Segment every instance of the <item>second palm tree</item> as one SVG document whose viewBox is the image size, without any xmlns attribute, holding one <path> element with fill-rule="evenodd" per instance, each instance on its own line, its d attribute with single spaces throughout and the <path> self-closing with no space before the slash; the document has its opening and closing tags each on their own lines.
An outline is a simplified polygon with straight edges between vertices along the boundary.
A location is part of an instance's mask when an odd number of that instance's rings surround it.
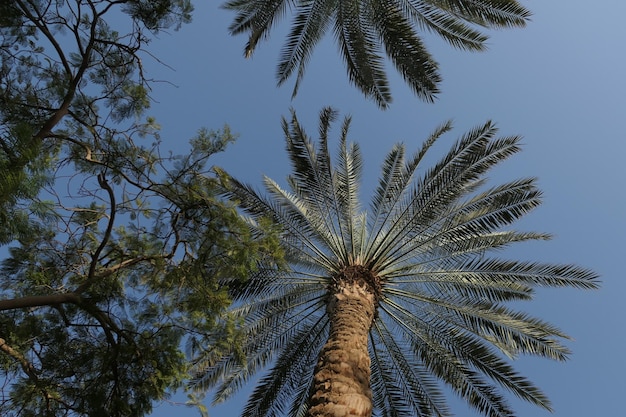
<svg viewBox="0 0 626 417">
<path fill-rule="evenodd" d="M 315 46 L 328 31 L 332 31 L 347 69 L 349 78 L 367 97 L 372 98 L 384 109 L 392 101 L 384 66 L 384 53 L 388 56 L 412 90 L 423 100 L 432 101 L 438 92 L 440 75 L 437 64 L 428 51 L 423 40 L 424 31 L 433 32 L 454 47 L 472 51 L 484 50 L 487 38 L 480 29 L 525 26 L 531 13 L 516 0 L 452 0 L 444 1 L 422 0 L 229 0 L 223 6 L 238 13 L 230 27 L 231 33 L 236 34 L 249 32 L 249 39 L 245 49 L 245 56 L 251 56 L 260 39 L 267 38 L 272 28 L 287 14 L 288 9 L 294 12 L 293 24 L 282 51 L 277 71 L 278 85 L 286 81 L 293 73 L 297 73 L 293 95 L 295 95 Z"/>
</svg>

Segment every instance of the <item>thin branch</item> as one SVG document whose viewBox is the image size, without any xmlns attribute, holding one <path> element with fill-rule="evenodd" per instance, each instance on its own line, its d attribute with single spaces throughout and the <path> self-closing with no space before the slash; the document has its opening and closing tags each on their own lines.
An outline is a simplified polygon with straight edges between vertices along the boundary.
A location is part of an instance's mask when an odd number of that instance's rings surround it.
<svg viewBox="0 0 626 417">
<path fill-rule="evenodd" d="M 46 39 L 50 42 L 57 53 L 65 70 L 68 75 L 71 75 L 71 68 L 67 59 L 61 46 L 54 36 L 49 30 L 44 20 L 44 16 L 37 10 L 37 6 L 30 1 L 27 2 L 35 9 L 37 16 L 35 16 L 29 11 L 27 6 L 23 2 L 18 0 L 16 2 L 26 17 L 32 21 L 39 30 L 45 35 Z"/>
<path fill-rule="evenodd" d="M 26 374 L 36 383 L 38 379 L 34 366 L 20 353 L 7 344 L 6 340 L 0 337 L 0 350 L 8 355 L 14 359 L 19 363 Z"/>
<path fill-rule="evenodd" d="M 96 277 L 96 269 L 99 258 L 102 251 L 108 242 L 112 232 L 115 219 L 116 207 L 115 196 L 113 190 L 106 180 L 105 174 L 101 172 L 98 176 L 98 181 L 100 186 L 107 191 L 110 199 L 111 209 L 108 225 L 102 240 L 92 257 L 87 278 L 75 291 L 76 294 L 81 294 L 91 285 Z"/>
<path fill-rule="evenodd" d="M 94 18 L 91 24 L 89 41 L 84 52 L 81 64 L 69 83 L 67 92 L 60 106 L 44 124 L 40 130 L 33 137 L 34 140 L 40 141 L 47 137 L 52 133 L 52 129 L 59 123 L 68 112 L 71 104 L 76 94 L 79 84 L 88 68 L 90 63 L 91 53 L 95 45 L 97 24 L 101 16 L 94 14 Z M 66 72 L 71 76 L 71 69 L 65 59 L 62 49 L 44 23 L 38 21 L 36 17 L 29 12 L 27 7 L 20 0 L 18 3 L 23 12 L 42 32 L 53 45 L 62 61 Z M 43 20 L 43 16 L 39 18 Z"/>
<path fill-rule="evenodd" d="M 5 353 L 17 361 L 20 365 L 23 370 L 36 386 L 39 386 L 40 391 L 47 402 L 52 398 L 45 388 L 41 387 L 39 383 L 40 381 L 37 375 L 36 369 L 34 367 L 21 353 L 17 351 L 7 344 L 6 340 L 0 337 L 0 351 Z"/>
</svg>

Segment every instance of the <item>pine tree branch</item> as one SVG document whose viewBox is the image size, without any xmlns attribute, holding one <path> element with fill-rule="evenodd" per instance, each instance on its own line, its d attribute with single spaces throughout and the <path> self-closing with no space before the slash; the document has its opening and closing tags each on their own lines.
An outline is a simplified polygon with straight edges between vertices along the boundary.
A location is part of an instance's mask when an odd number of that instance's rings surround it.
<svg viewBox="0 0 626 417">
<path fill-rule="evenodd" d="M 12 299 L 0 300 L 0 311 L 15 310 L 15 309 L 30 308 L 46 306 L 51 306 L 68 303 L 79 304 L 81 301 L 81 297 L 75 293 L 60 293 L 58 294 L 28 296 Z"/>
<path fill-rule="evenodd" d="M 11 357 L 16 360 L 32 382 L 38 387 L 40 381 L 37 374 L 36 370 L 32 364 L 21 353 L 17 351 L 8 344 L 4 338 L 0 338 L 0 351 L 3 352 Z M 46 389 L 42 387 L 38 388 L 47 402 L 52 398 Z"/>
<path fill-rule="evenodd" d="M 34 366 L 19 352 L 7 344 L 6 340 L 0 337 L 0 350 L 8 355 L 14 359 L 19 363 L 26 374 L 35 382 L 39 381 L 38 380 Z"/>
<path fill-rule="evenodd" d="M 101 252 L 105 247 L 111 235 L 115 219 L 116 207 L 115 195 L 111 187 L 107 181 L 104 173 L 100 173 L 98 176 L 99 185 L 106 190 L 109 196 L 111 207 L 111 213 L 109 217 L 109 220 L 106 231 L 100 244 L 93 255 L 87 278 L 75 291 L 76 294 L 82 294 L 93 283 L 96 278 L 96 269 Z"/>
<path fill-rule="evenodd" d="M 48 28 L 41 15 L 35 16 L 29 11 L 27 6 L 21 1 L 16 2 L 24 14 L 44 35 L 52 44 L 63 64 L 65 70 L 68 75 L 72 77 L 66 93 L 61 104 L 48 119 L 41 128 L 38 133 L 32 138 L 36 141 L 40 141 L 52 134 L 52 129 L 68 114 L 71 103 L 75 96 L 79 85 L 85 73 L 89 67 L 91 59 L 91 53 L 95 45 L 97 24 L 100 18 L 94 14 L 94 18 L 91 24 L 89 41 L 84 51 L 81 64 L 75 74 L 72 76 L 70 67 L 61 47 L 54 36 Z"/>
</svg>

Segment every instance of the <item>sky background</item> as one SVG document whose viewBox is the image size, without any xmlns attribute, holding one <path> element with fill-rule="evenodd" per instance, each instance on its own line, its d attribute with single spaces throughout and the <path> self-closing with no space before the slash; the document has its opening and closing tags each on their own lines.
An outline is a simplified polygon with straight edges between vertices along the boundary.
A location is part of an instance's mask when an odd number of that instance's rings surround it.
<svg viewBox="0 0 626 417">
<path fill-rule="evenodd" d="M 213 161 L 236 177 L 260 187 L 262 173 L 281 181 L 290 173 L 279 119 L 294 108 L 311 136 L 316 137 L 318 112 L 326 105 L 352 117 L 351 140 L 359 142 L 365 159 L 364 204 L 378 177 L 382 160 L 394 143 L 403 141 L 412 152 L 437 125 L 451 118 L 456 128 L 439 141 L 439 146 L 432 150 L 430 163 L 439 160 L 460 134 L 488 120 L 496 121 L 502 135 L 522 134 L 524 149 L 492 174 L 494 181 L 535 175 L 545 196 L 543 205 L 517 225 L 521 229 L 553 233 L 553 241 L 519 245 L 505 254 L 520 259 L 579 264 L 593 269 L 602 275 L 602 287 L 599 291 L 539 290 L 535 301 L 521 305 L 521 309 L 557 325 L 574 339 L 566 344 L 574 351 L 568 362 L 560 363 L 534 358 L 521 358 L 514 366 L 541 387 L 553 401 L 554 415 L 511 398 L 519 416 L 563 417 L 623 415 L 623 397 L 626 393 L 626 361 L 625 356 L 626 282 L 623 276 L 626 198 L 624 194 L 626 139 L 626 59 L 624 55 L 626 1 L 606 0 L 594 3 L 572 0 L 567 2 L 521 1 L 534 12 L 528 28 L 490 32 L 489 51 L 478 54 L 454 50 L 442 41 L 427 35 L 427 45 L 440 64 L 443 77 L 439 99 L 433 104 L 422 103 L 389 65 L 388 72 L 394 101 L 385 112 L 351 86 L 331 34 L 315 50 L 296 99 L 291 100 L 292 79 L 279 89 L 275 84 L 275 67 L 289 24 L 284 20 L 248 61 L 242 57 L 246 36 L 231 37 L 226 30 L 234 14 L 218 8 L 219 1 L 195 1 L 194 21 L 177 32 L 163 33 L 147 48 L 169 68 L 147 58 L 145 64 L 150 76 L 171 82 L 156 84 L 152 96 L 156 100 L 150 112 L 162 126 L 163 149 L 183 153 L 189 140 L 201 126 L 219 130 L 226 122 L 240 136 L 237 142 Z M 211 417 L 239 415 L 251 386 L 227 403 L 209 409 Z M 196 410 L 162 404 L 156 406 L 153 417 L 198 415 Z M 453 408 L 457 415 L 475 416 L 461 403 L 453 399 Z"/>
</svg>

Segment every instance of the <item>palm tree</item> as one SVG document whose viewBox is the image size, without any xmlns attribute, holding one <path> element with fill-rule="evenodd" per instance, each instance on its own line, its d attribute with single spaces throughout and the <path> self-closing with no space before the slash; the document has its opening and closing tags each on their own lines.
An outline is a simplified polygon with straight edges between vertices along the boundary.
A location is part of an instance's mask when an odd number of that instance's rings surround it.
<svg viewBox="0 0 626 417">
<path fill-rule="evenodd" d="M 439 127 L 414 156 L 406 157 L 404 146 L 396 144 L 385 158 L 381 176 L 368 211 L 361 209 L 358 193 L 363 161 L 357 144 L 347 144 L 349 117 L 342 124 L 337 161 L 333 167 L 328 149 L 328 131 L 337 114 L 328 108 L 321 112 L 317 147 L 306 135 L 294 112 L 291 121 L 282 120 L 293 171 L 287 180 L 290 192 L 268 177 L 264 178 L 267 196 L 260 195 L 249 186 L 230 178 L 230 194 L 249 215 L 252 228 L 271 220 L 281 227 L 280 239 L 289 268 L 260 268 L 247 282 L 233 286 L 234 313 L 244 321 L 247 337 L 243 350 L 246 359 L 242 366 L 235 356 L 205 357 L 197 365 L 197 387 L 205 388 L 219 384 L 215 401 L 222 401 L 249 380 L 257 371 L 271 367 L 258 383 L 244 411 L 243 416 L 370 416 L 374 410 L 380 416 L 444 416 L 449 414 L 443 389 L 445 385 L 486 416 L 512 416 L 503 389 L 543 408 L 550 409 L 548 398 L 528 380 L 516 372 L 505 358 L 523 354 L 565 360 L 569 351 L 559 341 L 567 336 L 552 325 L 505 306 L 506 302 L 531 299 L 535 286 L 597 288 L 595 273 L 572 265 L 556 265 L 500 259 L 491 253 L 516 242 L 550 238 L 545 234 L 504 229 L 540 204 L 540 193 L 533 178 L 517 180 L 486 188 L 486 172 L 518 151 L 518 137 L 495 137 L 496 129 L 490 122 L 465 134 L 438 165 L 418 173 L 420 162 L 435 140 L 451 128 L 450 122 Z"/>
<path fill-rule="evenodd" d="M 238 12 L 229 29 L 232 34 L 249 33 L 249 39 L 245 47 L 245 57 L 251 56 L 260 40 L 269 36 L 270 31 L 287 12 L 293 10 L 295 17 L 280 56 L 277 72 L 278 85 L 282 84 L 298 69 L 293 92 L 295 96 L 314 47 L 331 28 L 347 69 L 349 78 L 367 97 L 371 97 L 384 109 L 392 101 L 384 68 L 383 50 L 415 93 L 425 101 L 432 101 L 437 93 L 440 76 L 437 64 L 426 48 L 420 32 L 433 32 L 456 48 L 473 51 L 484 51 L 487 38 L 478 28 L 524 27 L 531 14 L 515 0 L 271 0 L 228 0 L 222 7 Z"/>
</svg>

